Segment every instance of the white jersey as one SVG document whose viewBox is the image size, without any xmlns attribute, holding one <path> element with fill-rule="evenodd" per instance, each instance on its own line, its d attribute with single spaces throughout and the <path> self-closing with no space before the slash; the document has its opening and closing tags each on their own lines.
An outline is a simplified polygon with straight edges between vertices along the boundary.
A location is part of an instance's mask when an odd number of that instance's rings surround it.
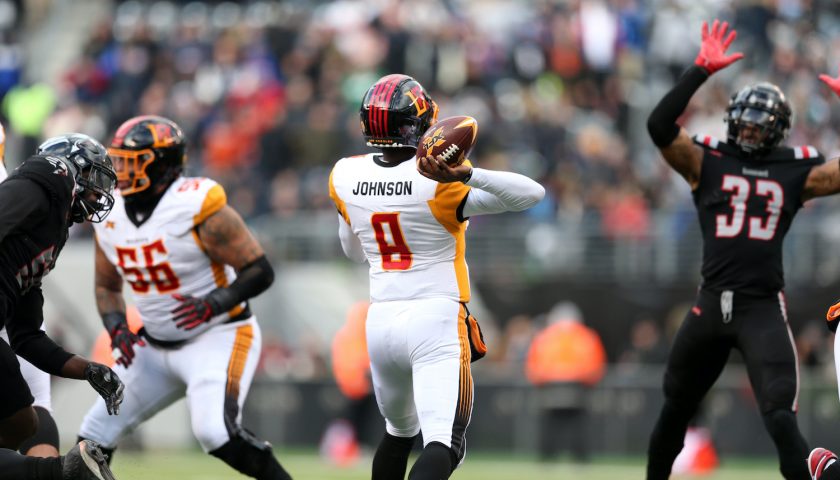
<svg viewBox="0 0 840 480">
<path fill-rule="evenodd" d="M 226 195 L 222 186 L 211 179 L 180 177 L 169 187 L 148 219 L 137 227 L 127 215 L 123 198 L 115 194 L 115 206 L 105 222 L 94 224 L 97 242 L 110 262 L 115 266 L 132 288 L 134 300 L 146 331 L 153 338 L 166 341 L 177 341 L 192 338 L 202 333 L 211 326 L 243 312 L 245 302 L 229 312 L 218 316 L 208 323 L 189 331 L 177 328 L 170 312 L 178 305 L 172 294 L 190 295 L 200 297 L 219 287 L 225 287 L 235 280 L 236 274 L 232 267 L 214 262 L 205 254 L 195 227 L 226 205 Z"/>
<path fill-rule="evenodd" d="M 331 196 L 341 215 L 359 239 L 370 267 L 370 295 L 373 302 L 441 297 L 463 302 L 469 301 L 470 289 L 467 265 L 465 259 L 465 233 L 468 223 L 459 217 L 459 209 L 470 191 L 470 187 L 459 182 L 441 183 L 425 178 L 418 172 L 414 161 L 408 160 L 394 166 L 382 163 L 380 153 L 339 159 L 332 172 L 329 183 Z"/>
</svg>

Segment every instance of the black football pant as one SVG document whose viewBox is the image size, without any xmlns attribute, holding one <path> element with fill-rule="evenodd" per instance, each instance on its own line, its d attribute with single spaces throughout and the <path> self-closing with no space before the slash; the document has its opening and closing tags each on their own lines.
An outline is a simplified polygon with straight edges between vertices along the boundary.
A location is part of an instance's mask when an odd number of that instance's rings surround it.
<svg viewBox="0 0 840 480">
<path fill-rule="evenodd" d="M 723 370 L 732 348 L 738 349 L 744 357 L 748 374 L 765 426 L 772 438 L 778 451 L 781 473 L 786 480 L 810 480 L 805 461 L 810 451 L 799 431 L 795 416 L 798 393 L 798 365 L 792 335 L 788 326 L 786 308 L 783 295 L 762 297 L 735 294 L 730 303 L 723 294 L 700 290 L 694 307 L 689 311 L 674 340 L 667 364 L 664 381 L 665 402 L 651 436 L 648 453 L 647 480 L 667 480 L 674 460 L 682 448 L 688 423 L 697 411 L 698 405 Z"/>
</svg>

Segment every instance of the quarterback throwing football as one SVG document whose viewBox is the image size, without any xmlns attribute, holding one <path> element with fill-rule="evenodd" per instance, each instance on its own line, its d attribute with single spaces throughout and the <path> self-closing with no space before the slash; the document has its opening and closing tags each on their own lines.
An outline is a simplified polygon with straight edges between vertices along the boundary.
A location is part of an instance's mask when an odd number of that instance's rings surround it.
<svg viewBox="0 0 840 480">
<path fill-rule="evenodd" d="M 368 90 L 361 107 L 362 129 L 368 144 L 381 152 L 341 159 L 336 164 L 329 179 L 329 191 L 339 213 L 339 234 L 344 251 L 350 259 L 370 263 L 370 305 L 366 325 L 367 338 L 375 396 L 386 423 L 386 432 L 373 458 L 372 480 L 404 479 L 408 456 L 415 437 L 422 431 L 424 450 L 409 473 L 410 480 L 436 480 L 448 478 L 463 459 L 466 449 L 465 432 L 471 417 L 473 389 L 470 367 L 471 357 L 470 331 L 478 329 L 465 306 L 471 297 L 465 254 L 465 233 L 469 216 L 527 209 L 543 199 L 544 189 L 536 182 L 518 174 L 473 168 L 468 161 L 454 167 L 446 164 L 442 157 L 414 159 L 419 138 L 437 119 L 437 106 L 419 83 L 409 76 L 396 74 L 383 77 Z M 360 188 L 364 185 L 395 185 L 395 188 Z M 473 335 L 473 346 L 481 339 Z"/>
</svg>

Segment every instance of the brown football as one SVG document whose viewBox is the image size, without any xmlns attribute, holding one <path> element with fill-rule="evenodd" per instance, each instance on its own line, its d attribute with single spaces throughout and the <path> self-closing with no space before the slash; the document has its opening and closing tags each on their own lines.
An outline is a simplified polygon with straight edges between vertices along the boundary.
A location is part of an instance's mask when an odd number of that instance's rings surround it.
<svg viewBox="0 0 840 480">
<path fill-rule="evenodd" d="M 450 166 L 460 165 L 467 157 L 476 140 L 478 129 L 476 120 L 468 116 L 453 116 L 438 121 L 425 132 L 419 141 L 416 154 L 418 158 L 441 155 Z"/>
</svg>

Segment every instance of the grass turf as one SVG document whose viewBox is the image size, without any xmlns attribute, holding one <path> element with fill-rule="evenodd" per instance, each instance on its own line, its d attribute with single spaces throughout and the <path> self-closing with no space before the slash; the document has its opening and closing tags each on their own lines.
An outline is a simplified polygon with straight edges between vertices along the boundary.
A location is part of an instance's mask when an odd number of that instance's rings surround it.
<svg viewBox="0 0 840 480">
<path fill-rule="evenodd" d="M 629 480 L 644 478 L 644 463 L 642 459 L 596 459 L 589 465 L 578 465 L 563 463 L 542 464 L 529 459 L 502 454 L 494 455 L 477 453 L 468 455 L 466 463 L 453 474 L 452 480 L 511 480 L 530 479 L 553 480 Z M 118 452 L 112 469 L 119 480 L 223 480 L 244 478 L 216 459 L 193 451 L 138 453 Z M 370 457 L 363 458 L 353 467 L 339 468 L 322 461 L 315 452 L 278 451 L 278 456 L 283 464 L 296 480 L 365 480 L 370 478 Z M 767 480 L 781 477 L 773 459 L 753 460 L 741 460 L 731 459 L 714 474 L 701 477 L 673 476 L 674 479 L 735 480 Z"/>
</svg>

